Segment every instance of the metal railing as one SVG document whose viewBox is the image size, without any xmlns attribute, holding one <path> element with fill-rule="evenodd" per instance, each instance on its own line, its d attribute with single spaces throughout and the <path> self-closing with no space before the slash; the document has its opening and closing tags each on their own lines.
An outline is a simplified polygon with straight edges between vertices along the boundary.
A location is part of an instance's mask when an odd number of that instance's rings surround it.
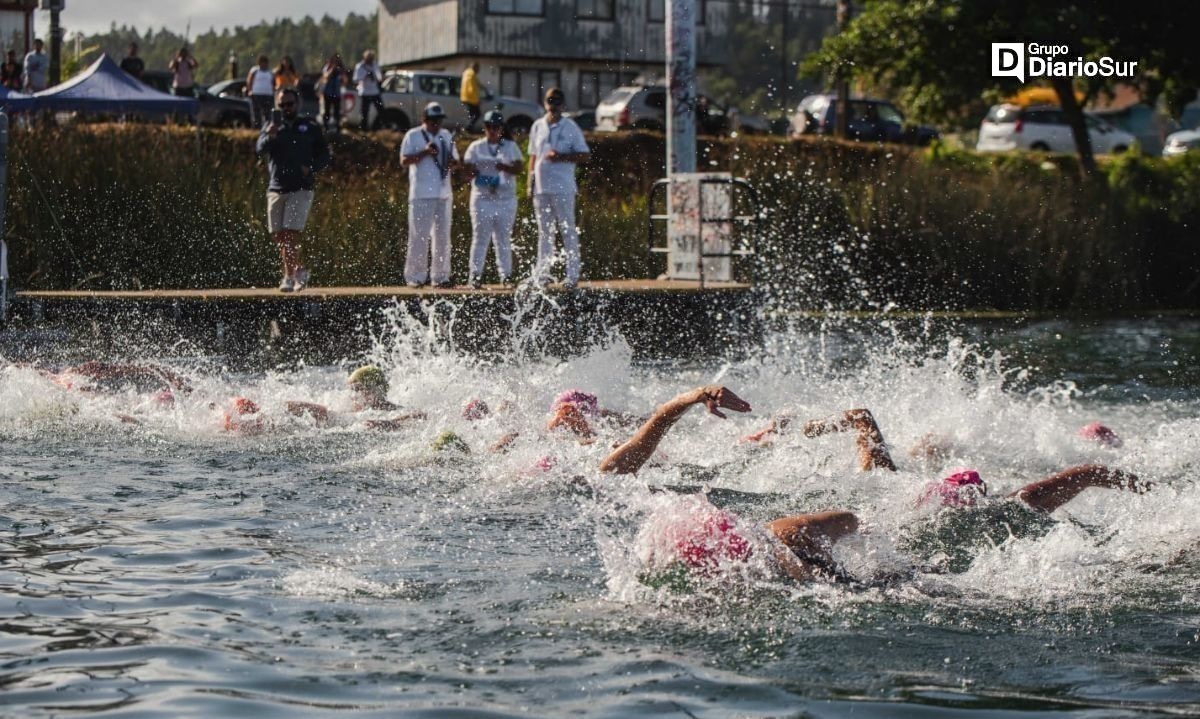
<svg viewBox="0 0 1200 719">
<path fill-rule="evenodd" d="M 699 216 L 701 224 L 729 223 L 731 227 L 730 252 L 705 252 L 702 232 L 698 245 L 698 281 L 701 288 L 705 286 L 705 260 L 717 258 L 737 259 L 757 255 L 757 243 L 762 217 L 761 205 L 757 190 L 744 178 L 714 178 L 701 178 L 700 184 L 726 184 L 731 186 L 730 216 L 708 217 L 704 205 L 704 191 L 700 192 Z M 666 190 L 671 181 L 668 177 L 654 181 L 649 193 L 647 208 L 647 262 L 649 270 L 655 254 L 666 254 L 671 251 L 669 246 L 655 246 L 655 223 L 668 223 L 670 214 L 655 214 L 654 209 L 661 193 L 664 210 L 666 203 Z M 743 207 L 749 202 L 749 214 L 738 214 L 739 206 Z M 751 281 L 755 278 L 755 272 L 751 272 Z M 739 201 L 739 194 L 745 198 Z"/>
</svg>

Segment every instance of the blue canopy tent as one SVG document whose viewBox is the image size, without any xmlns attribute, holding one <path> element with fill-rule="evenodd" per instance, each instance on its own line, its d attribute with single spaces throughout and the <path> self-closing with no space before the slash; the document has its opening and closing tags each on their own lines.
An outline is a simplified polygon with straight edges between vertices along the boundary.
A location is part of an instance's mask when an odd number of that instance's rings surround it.
<svg viewBox="0 0 1200 719">
<path fill-rule="evenodd" d="M 32 95 L 33 107 L 38 110 L 172 115 L 183 114 L 195 117 L 199 103 L 195 98 L 178 97 L 160 92 L 122 71 L 117 63 L 104 53 L 91 66 L 65 82 Z"/>
<path fill-rule="evenodd" d="M 32 105 L 32 97 L 0 86 L 0 108 L 8 112 L 16 112 L 30 109 Z"/>
</svg>

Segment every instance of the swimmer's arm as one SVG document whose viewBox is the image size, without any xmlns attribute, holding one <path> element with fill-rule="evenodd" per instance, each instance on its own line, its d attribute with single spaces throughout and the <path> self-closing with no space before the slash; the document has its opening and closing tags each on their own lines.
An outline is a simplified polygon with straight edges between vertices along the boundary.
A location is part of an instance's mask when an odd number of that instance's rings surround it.
<svg viewBox="0 0 1200 719">
<path fill-rule="evenodd" d="M 489 452 L 502 454 L 507 452 L 515 441 L 519 436 L 519 432 L 514 431 L 505 434 L 501 437 L 489 447 Z"/>
<path fill-rule="evenodd" d="M 1079 465 L 1062 471 L 1042 480 L 1026 485 L 1009 496 L 1025 503 L 1034 509 L 1050 513 L 1068 502 L 1088 487 L 1096 487 L 1127 490 L 1141 493 L 1149 490 L 1152 485 L 1140 481 L 1136 475 L 1100 465 Z"/>
<path fill-rule="evenodd" d="M 321 405 L 315 403 L 298 401 L 286 401 L 286 411 L 293 416 L 302 417 L 306 415 L 310 416 L 319 424 L 323 424 L 329 421 L 330 414 L 327 408 Z"/>
<path fill-rule="evenodd" d="M 655 412 L 630 439 L 611 453 L 600 465 L 600 471 L 621 474 L 635 473 L 652 456 L 660 441 L 684 413 L 694 404 L 704 403 L 712 414 L 722 418 L 726 417 L 719 408 L 725 408 L 740 412 L 750 412 L 751 406 L 727 388 L 711 385 L 684 392 L 661 406 Z"/>
<path fill-rule="evenodd" d="M 853 429 L 857 432 L 857 441 L 860 469 L 867 471 L 878 469 L 897 470 L 888 450 L 886 442 L 871 412 L 867 409 L 852 409 L 844 412 L 842 419 L 830 420 L 814 420 L 807 423 L 804 428 L 805 437 L 816 437 L 828 433 L 845 431 Z"/>
<path fill-rule="evenodd" d="M 749 442 L 760 443 L 768 442 L 772 436 L 779 436 L 786 432 L 790 425 L 791 421 L 791 417 L 783 413 L 772 418 L 767 427 L 752 434 L 745 436 L 744 440 Z"/>
<path fill-rule="evenodd" d="M 363 426 L 369 429 L 379 431 L 397 431 L 402 429 L 415 420 L 425 419 L 425 413 L 420 411 L 414 411 L 389 419 L 369 419 L 362 422 Z"/>
<path fill-rule="evenodd" d="M 859 525 L 857 517 L 853 513 L 845 511 L 827 511 L 782 518 L 768 523 L 767 528 L 783 545 L 776 555 L 784 572 L 797 581 L 809 581 L 816 577 L 820 568 L 805 560 L 803 556 L 822 557 L 826 566 L 834 563 L 826 549 L 839 539 L 856 531 Z"/>
<path fill-rule="evenodd" d="M 547 429 L 552 431 L 561 427 L 569 429 L 583 441 L 591 440 L 594 434 L 582 411 L 573 404 L 564 404 L 559 406 L 554 415 L 547 424 Z"/>
</svg>

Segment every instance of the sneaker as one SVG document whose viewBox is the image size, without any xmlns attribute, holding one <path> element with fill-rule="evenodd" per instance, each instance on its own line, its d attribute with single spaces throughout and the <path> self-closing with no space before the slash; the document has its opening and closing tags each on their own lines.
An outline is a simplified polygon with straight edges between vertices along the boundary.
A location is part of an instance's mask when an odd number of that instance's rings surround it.
<svg viewBox="0 0 1200 719">
<path fill-rule="evenodd" d="M 472 277 L 469 279 L 468 286 L 474 290 L 478 290 L 482 288 L 482 283 L 480 277 Z"/>
<path fill-rule="evenodd" d="M 425 283 L 421 282 L 407 282 L 406 285 L 408 288 L 417 289 L 423 287 Z"/>
<path fill-rule="evenodd" d="M 295 280 L 289 276 L 288 277 L 284 277 L 279 286 L 279 291 L 287 293 L 292 293 L 295 289 Z"/>
<path fill-rule="evenodd" d="M 311 278 L 311 272 L 305 268 L 300 268 L 296 270 L 294 278 L 294 291 L 301 291 L 307 287 Z"/>
</svg>

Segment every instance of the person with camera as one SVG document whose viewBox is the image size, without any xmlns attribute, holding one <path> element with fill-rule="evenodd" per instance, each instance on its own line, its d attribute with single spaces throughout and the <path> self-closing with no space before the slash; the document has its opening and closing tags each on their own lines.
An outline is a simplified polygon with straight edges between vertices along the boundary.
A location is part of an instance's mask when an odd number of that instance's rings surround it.
<svg viewBox="0 0 1200 719">
<path fill-rule="evenodd" d="M 459 159 L 452 135 L 442 127 L 446 112 L 439 103 L 431 102 L 424 107 L 422 124 L 409 130 L 405 135 L 400 148 L 401 165 L 409 170 L 409 231 L 404 278 L 409 287 L 418 287 L 430 280 L 435 287 L 446 288 L 454 286 L 450 279 L 450 240 L 452 197 L 450 172 Z M 432 267 L 429 259 L 432 247 Z"/>
<path fill-rule="evenodd" d="M 489 110 L 483 117 L 485 137 L 476 140 L 467 147 L 463 162 L 472 172 L 472 186 L 470 198 L 473 238 L 469 266 L 469 284 L 474 290 L 480 287 L 489 243 L 493 244 L 500 282 L 507 285 L 512 275 L 512 233 L 517 211 L 516 184 L 515 176 L 522 171 L 523 155 L 517 143 L 504 138 L 504 118 L 498 110 Z"/>
<path fill-rule="evenodd" d="M 279 288 L 282 292 L 300 291 L 306 287 L 310 279 L 310 271 L 301 264 L 299 241 L 312 205 L 315 173 L 330 165 L 331 155 L 319 124 L 311 118 L 299 116 L 299 93 L 294 87 L 280 89 L 276 96 L 277 109 L 272 110 L 270 120 L 262 129 L 257 144 L 257 154 L 268 159 L 270 178 L 268 189 L 268 228 L 279 249 L 283 271 L 283 279 Z"/>
<path fill-rule="evenodd" d="M 372 50 L 368 50 L 363 53 L 363 60 L 356 65 L 353 74 L 353 80 L 357 85 L 361 115 L 360 130 L 368 130 L 369 108 L 376 107 L 376 125 L 383 115 L 383 107 L 380 84 L 382 76 L 379 68 L 375 63 L 375 55 Z"/>
<path fill-rule="evenodd" d="M 190 54 L 187 45 L 181 47 L 169 64 L 168 68 L 172 73 L 172 93 L 177 96 L 184 97 L 195 97 L 195 87 L 194 74 L 198 64 L 196 59 Z"/>
<path fill-rule="evenodd" d="M 567 289 L 574 289 L 581 275 L 581 256 L 575 218 L 576 183 L 575 166 L 589 157 L 590 151 L 582 132 L 576 123 L 563 115 L 565 97 L 561 88 L 553 87 L 546 91 L 544 105 L 547 113 L 532 124 L 529 139 L 529 167 L 532 181 L 528 188 L 533 198 L 539 236 L 538 257 L 534 274 L 538 283 L 548 282 L 549 268 L 555 254 L 555 234 L 561 234 L 566 258 L 566 276 L 563 286 Z"/>
</svg>

